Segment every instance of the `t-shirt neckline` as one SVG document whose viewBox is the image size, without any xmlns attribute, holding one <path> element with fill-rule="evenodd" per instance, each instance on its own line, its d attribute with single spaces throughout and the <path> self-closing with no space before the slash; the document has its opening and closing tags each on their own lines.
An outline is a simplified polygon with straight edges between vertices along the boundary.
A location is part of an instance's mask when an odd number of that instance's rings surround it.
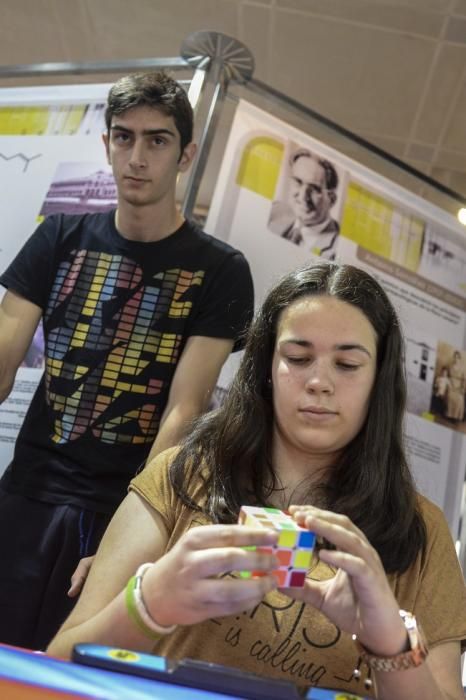
<svg viewBox="0 0 466 700">
<path fill-rule="evenodd" d="M 147 250 L 157 248 L 161 249 L 170 244 L 170 246 L 185 235 L 189 228 L 188 220 L 184 220 L 180 227 L 167 236 L 159 240 L 151 241 L 142 241 L 132 240 L 125 237 L 118 231 L 115 221 L 116 209 L 115 209 L 108 212 L 109 222 L 109 228 L 118 246 L 125 249 L 143 249 Z"/>
</svg>

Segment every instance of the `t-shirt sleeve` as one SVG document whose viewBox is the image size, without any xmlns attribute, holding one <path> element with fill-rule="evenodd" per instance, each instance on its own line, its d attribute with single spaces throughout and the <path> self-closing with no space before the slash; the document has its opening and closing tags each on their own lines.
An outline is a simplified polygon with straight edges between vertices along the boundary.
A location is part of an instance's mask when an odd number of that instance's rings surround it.
<svg viewBox="0 0 466 700">
<path fill-rule="evenodd" d="M 60 217 L 52 216 L 45 219 L 26 242 L 11 263 L 0 277 L 0 284 L 38 306 L 44 310 L 46 307 L 50 292 L 50 288 L 53 277 L 53 268 L 56 257 L 56 251 L 57 241 L 60 229 Z"/>
<path fill-rule="evenodd" d="M 228 255 L 216 271 L 206 288 L 198 313 L 193 321 L 189 334 L 209 337 L 233 339 L 235 341 L 233 351 L 240 350 L 244 344 L 244 335 L 251 321 L 254 307 L 254 296 L 252 276 L 249 265 L 243 254 L 236 250 Z"/>
<path fill-rule="evenodd" d="M 430 646 L 449 641 L 461 641 L 462 651 L 466 651 L 466 587 L 465 582 L 447 523 L 441 511 L 428 501 L 424 506 L 423 513 L 428 533 L 427 547 L 420 571 L 420 580 L 413 610 L 421 624 Z"/>
<path fill-rule="evenodd" d="M 179 517 L 180 503 L 174 492 L 170 481 L 169 472 L 170 465 L 175 455 L 178 448 L 174 447 L 166 450 L 159 454 L 147 464 L 143 470 L 131 480 L 128 489 L 130 491 L 134 491 L 159 513 L 163 520 L 168 532 L 173 532 L 177 517 Z"/>
</svg>

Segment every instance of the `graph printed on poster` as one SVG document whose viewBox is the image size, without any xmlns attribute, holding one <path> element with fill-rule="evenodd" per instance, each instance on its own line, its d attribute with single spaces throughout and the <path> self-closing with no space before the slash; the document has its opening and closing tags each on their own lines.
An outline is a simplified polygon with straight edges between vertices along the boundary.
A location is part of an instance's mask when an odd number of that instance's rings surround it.
<svg viewBox="0 0 466 700">
<path fill-rule="evenodd" d="M 373 274 L 386 289 L 400 316 L 406 342 L 406 369 L 408 384 L 408 411 L 405 423 L 405 444 L 418 489 L 443 508 L 455 537 L 458 531 L 461 487 L 465 471 L 466 419 L 464 405 L 466 378 L 466 237 L 464 229 L 453 217 L 426 201 L 268 113 L 244 101 L 240 101 L 231 129 L 206 225 L 208 231 L 242 250 L 250 262 L 255 285 L 256 305 L 260 304 L 267 290 L 282 274 L 313 259 L 325 259 L 357 265 Z M 219 391 L 225 390 L 239 361 L 239 357 L 233 357 L 222 370 Z M 327 190 L 327 197 L 304 196 L 300 185 L 303 181 Z"/>
<path fill-rule="evenodd" d="M 51 213 L 82 213 L 86 211 L 104 211 L 114 206 L 116 201 L 116 189 L 106 157 L 101 138 L 104 127 L 104 110 L 109 85 L 92 85 L 60 86 L 33 88 L 7 88 L 0 90 L 0 156 L 1 208 L 3 231 L 0 241 L 0 271 L 5 269 L 44 217 Z M 23 363 L 19 369 L 12 392 L 0 407 L 0 474 L 4 471 L 12 456 L 15 439 L 24 418 L 32 396 L 43 373 L 44 361 L 44 343 L 42 327 L 40 325 Z M 5 291 L 0 287 L 0 297 Z"/>
</svg>

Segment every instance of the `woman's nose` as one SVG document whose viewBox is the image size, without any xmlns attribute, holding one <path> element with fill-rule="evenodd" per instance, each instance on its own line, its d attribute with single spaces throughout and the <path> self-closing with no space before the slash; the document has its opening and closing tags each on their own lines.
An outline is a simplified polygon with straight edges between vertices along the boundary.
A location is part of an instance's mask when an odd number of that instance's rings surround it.
<svg viewBox="0 0 466 700">
<path fill-rule="evenodd" d="M 315 393 L 332 393 L 334 389 L 333 379 L 331 369 L 323 362 L 315 362 L 311 367 L 306 382 L 306 390 Z"/>
</svg>

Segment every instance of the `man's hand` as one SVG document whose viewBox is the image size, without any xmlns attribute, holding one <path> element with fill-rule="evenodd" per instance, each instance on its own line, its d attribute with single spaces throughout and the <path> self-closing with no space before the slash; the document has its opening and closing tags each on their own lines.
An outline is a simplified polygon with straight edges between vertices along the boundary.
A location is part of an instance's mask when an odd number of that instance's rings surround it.
<svg viewBox="0 0 466 700">
<path fill-rule="evenodd" d="M 92 565 L 94 559 L 94 555 L 87 557 L 81 559 L 76 569 L 71 577 L 71 586 L 67 593 L 68 597 L 72 598 L 79 595 L 84 585 Z"/>
</svg>

